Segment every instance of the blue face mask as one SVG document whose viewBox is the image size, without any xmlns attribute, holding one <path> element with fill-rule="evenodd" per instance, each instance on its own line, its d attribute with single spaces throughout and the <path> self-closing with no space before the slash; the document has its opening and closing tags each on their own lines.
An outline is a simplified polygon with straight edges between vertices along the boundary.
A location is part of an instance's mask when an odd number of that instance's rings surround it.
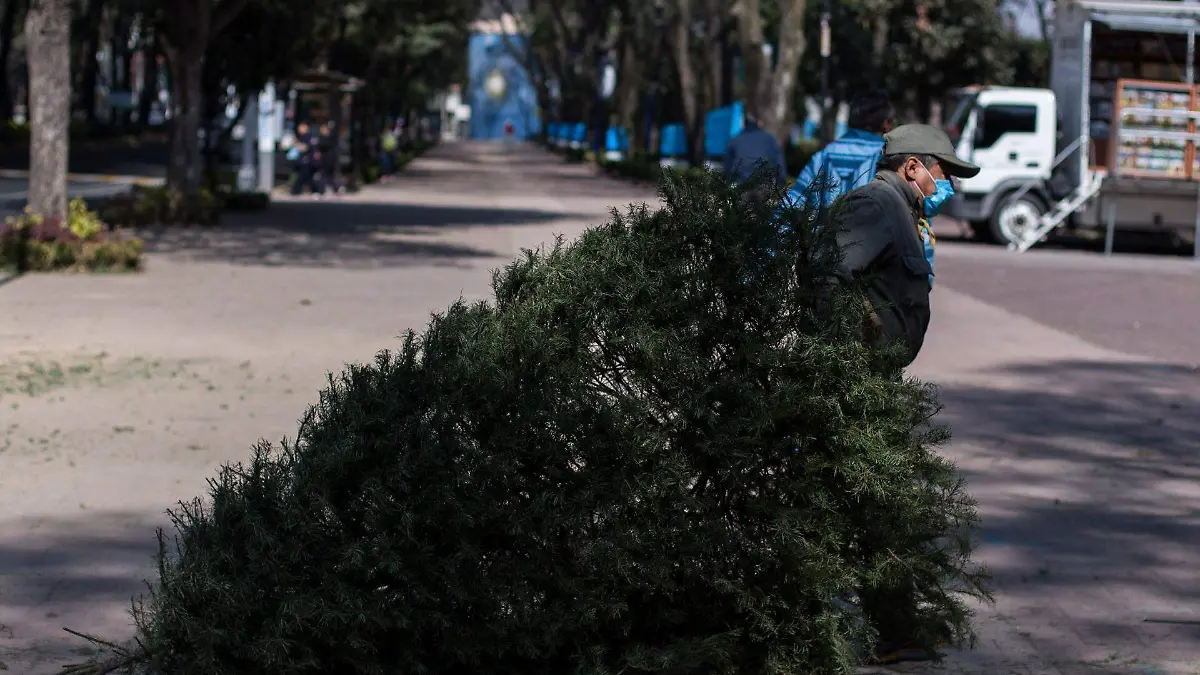
<svg viewBox="0 0 1200 675">
<path fill-rule="evenodd" d="M 938 215 L 945 203 L 954 195 L 955 191 L 952 182 L 946 179 L 935 180 L 936 190 L 934 194 L 924 198 L 924 209 L 927 217 L 933 217 Z"/>
</svg>

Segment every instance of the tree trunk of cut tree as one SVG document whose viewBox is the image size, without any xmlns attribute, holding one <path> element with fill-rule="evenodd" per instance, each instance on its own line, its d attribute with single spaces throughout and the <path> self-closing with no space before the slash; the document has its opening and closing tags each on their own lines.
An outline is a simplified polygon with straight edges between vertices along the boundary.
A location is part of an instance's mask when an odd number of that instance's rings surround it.
<svg viewBox="0 0 1200 675">
<path fill-rule="evenodd" d="M 29 205 L 33 211 L 47 217 L 66 217 L 71 72 L 70 33 L 71 9 L 70 0 L 33 0 L 26 16 L 25 30 L 29 76 L 31 133 L 30 150 Z"/>
</svg>

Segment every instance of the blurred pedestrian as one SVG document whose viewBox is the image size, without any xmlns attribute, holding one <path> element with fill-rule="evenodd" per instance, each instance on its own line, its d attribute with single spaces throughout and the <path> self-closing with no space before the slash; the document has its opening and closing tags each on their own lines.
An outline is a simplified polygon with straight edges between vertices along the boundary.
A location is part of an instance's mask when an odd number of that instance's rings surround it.
<svg viewBox="0 0 1200 675">
<path fill-rule="evenodd" d="M 315 145 L 315 139 L 308 124 L 301 121 L 297 126 L 295 138 L 292 146 L 288 152 L 288 159 L 292 161 L 293 179 L 291 194 L 295 196 L 301 195 L 306 187 L 314 195 L 318 193 L 316 181 L 316 169 L 314 165 Z"/>
<path fill-rule="evenodd" d="M 318 144 L 319 152 L 317 166 L 321 175 L 323 187 L 328 187 L 335 195 L 343 192 L 344 190 L 340 182 L 337 154 L 337 139 L 328 123 L 322 123 L 319 128 Z"/>
<path fill-rule="evenodd" d="M 385 127 L 380 139 L 381 157 L 381 172 L 385 180 L 390 178 L 396 170 L 396 153 L 398 149 L 398 139 L 394 130 L 390 127 Z"/>
<path fill-rule="evenodd" d="M 724 160 L 724 173 L 731 181 L 745 182 L 761 165 L 771 177 L 783 182 L 787 180 L 786 167 L 782 147 L 779 140 L 770 132 L 762 128 L 761 123 L 754 113 L 747 111 L 745 115 L 745 125 L 743 131 L 729 141 Z"/>
</svg>

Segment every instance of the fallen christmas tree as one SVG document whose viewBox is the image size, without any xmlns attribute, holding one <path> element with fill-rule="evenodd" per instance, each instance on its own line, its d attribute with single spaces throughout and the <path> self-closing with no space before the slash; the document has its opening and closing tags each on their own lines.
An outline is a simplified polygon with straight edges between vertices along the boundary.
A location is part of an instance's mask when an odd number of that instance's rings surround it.
<svg viewBox="0 0 1200 675">
<path fill-rule="evenodd" d="M 258 445 L 248 463 L 223 469 L 206 498 L 174 512 L 175 536 L 161 537 L 160 579 L 135 607 L 137 640 L 110 659 L 85 666 L 167 675 L 283 674 L 383 674 L 842 673 L 855 667 L 880 618 L 874 607 L 856 607 L 847 593 L 895 598 L 885 612 L 908 622 L 928 645 L 967 640 L 971 631 L 966 596 L 986 597 L 982 574 L 969 559 L 976 514 L 953 465 L 933 451 L 949 434 L 930 421 L 939 407 L 933 389 L 904 376 L 898 351 L 862 344 L 863 304 L 859 287 L 828 283 L 838 259 L 833 226 L 813 228 L 807 213 L 745 199 L 715 174 L 665 177 L 662 210 L 633 207 L 569 244 L 529 253 L 495 275 L 493 303 L 455 304 L 393 352 L 332 379 L 290 443 Z"/>
</svg>

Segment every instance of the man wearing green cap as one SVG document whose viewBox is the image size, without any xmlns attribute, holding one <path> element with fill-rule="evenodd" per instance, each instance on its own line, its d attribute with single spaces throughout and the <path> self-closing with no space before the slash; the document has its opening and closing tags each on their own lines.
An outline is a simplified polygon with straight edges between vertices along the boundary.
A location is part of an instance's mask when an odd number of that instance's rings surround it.
<svg viewBox="0 0 1200 675">
<path fill-rule="evenodd" d="M 926 218 L 926 201 L 952 192 L 951 177 L 967 178 L 977 174 L 980 168 L 958 158 L 949 137 L 938 128 L 921 123 L 898 126 L 884 136 L 884 146 L 876 175 L 870 182 L 845 196 L 841 214 L 843 229 L 838 239 L 845 256 L 838 276 L 847 279 L 866 274 L 872 278 L 868 288 L 868 298 L 873 308 L 872 339 L 902 341 L 908 349 L 908 363 L 915 359 L 921 348 L 930 317 L 929 296 L 933 279 L 932 256 L 933 237 Z"/>
<path fill-rule="evenodd" d="M 970 177 L 978 174 L 979 168 L 958 158 L 947 134 L 930 125 L 912 124 L 897 127 L 884 136 L 884 146 L 874 179 L 843 197 L 840 211 L 842 229 L 838 236 L 844 257 L 838 276 L 844 280 L 864 275 L 870 279 L 867 292 L 873 320 L 867 338 L 879 341 L 899 341 L 907 347 L 909 364 L 921 349 L 930 318 L 930 293 L 932 286 L 932 233 L 928 231 L 926 216 L 930 203 L 952 191 L 950 177 Z M 862 608 L 879 634 L 871 659 L 877 664 L 927 660 L 934 658 L 938 638 L 913 634 L 914 618 L 920 614 L 918 597 L 914 589 L 902 587 L 858 588 Z M 858 544 L 868 556 L 874 539 L 868 525 Z M 886 528 L 886 518 L 879 525 Z"/>
</svg>

